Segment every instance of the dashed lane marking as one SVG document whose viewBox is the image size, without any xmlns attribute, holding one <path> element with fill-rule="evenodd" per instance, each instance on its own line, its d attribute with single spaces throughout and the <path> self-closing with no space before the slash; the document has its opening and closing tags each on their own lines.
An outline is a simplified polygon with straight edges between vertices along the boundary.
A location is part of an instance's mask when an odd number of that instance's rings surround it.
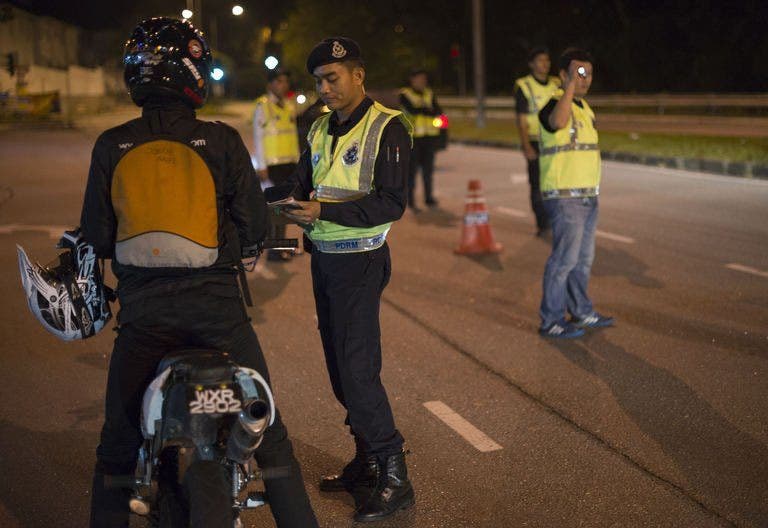
<svg viewBox="0 0 768 528">
<path fill-rule="evenodd" d="M 599 237 L 619 242 L 629 244 L 635 244 L 635 239 L 621 235 L 599 230 L 596 230 L 596 236 Z"/>
<path fill-rule="evenodd" d="M 73 229 L 72 226 L 40 225 L 10 224 L 0 225 L 0 234 L 9 234 L 24 231 L 42 232 L 48 234 L 49 238 L 58 239 L 64 234 L 64 231 Z"/>
<path fill-rule="evenodd" d="M 743 265 L 736 263 L 730 263 L 725 265 L 726 268 L 733 270 L 751 274 L 765 278 L 768 278 L 768 272 L 759 270 L 755 268 L 748 266 Z"/>
<path fill-rule="evenodd" d="M 430 401 L 423 404 L 425 408 L 431 412 L 478 450 L 482 452 L 489 452 L 503 449 L 502 446 L 497 443 L 441 401 Z"/>
<path fill-rule="evenodd" d="M 596 230 L 596 236 L 607 239 L 627 244 L 635 244 L 635 239 L 621 235 L 600 230 Z M 503 206 L 495 207 L 495 211 L 504 215 L 519 218 L 526 218 L 530 215 L 526 212 Z"/>
<path fill-rule="evenodd" d="M 515 209 L 502 206 L 494 208 L 497 212 L 505 215 L 510 216 L 521 218 L 525 218 L 528 217 L 528 213 Z"/>
</svg>

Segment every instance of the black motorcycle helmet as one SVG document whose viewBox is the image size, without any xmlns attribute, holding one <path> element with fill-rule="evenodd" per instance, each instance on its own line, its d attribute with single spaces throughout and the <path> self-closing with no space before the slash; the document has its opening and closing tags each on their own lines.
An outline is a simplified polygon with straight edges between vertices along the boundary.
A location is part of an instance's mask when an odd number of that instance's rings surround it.
<svg viewBox="0 0 768 528">
<path fill-rule="evenodd" d="M 179 97 L 194 108 L 202 107 L 207 97 L 212 61 L 211 52 L 200 31 L 192 26 L 189 22 L 165 17 L 157 17 L 142 21 L 135 29 L 125 46 L 124 57 L 124 78 L 132 98 L 138 106 L 142 106 L 150 96 L 172 96 Z"/>
</svg>

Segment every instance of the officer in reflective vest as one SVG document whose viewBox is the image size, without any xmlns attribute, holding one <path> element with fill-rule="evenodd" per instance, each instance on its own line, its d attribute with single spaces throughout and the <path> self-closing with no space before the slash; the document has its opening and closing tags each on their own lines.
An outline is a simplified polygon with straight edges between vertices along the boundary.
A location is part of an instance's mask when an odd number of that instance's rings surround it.
<svg viewBox="0 0 768 528">
<path fill-rule="evenodd" d="M 411 72 L 409 79 L 409 86 L 400 90 L 400 107 L 413 126 L 413 149 L 410 165 L 408 203 L 415 213 L 419 211 L 414 198 L 417 172 L 420 168 L 424 187 L 424 199 L 427 207 L 434 207 L 438 204 L 433 195 L 433 177 L 435 153 L 437 149 L 440 132 L 440 127 L 435 125 L 435 117 L 441 115 L 442 111 L 433 92 L 428 86 L 428 80 L 426 71 L 418 69 Z"/>
<path fill-rule="evenodd" d="M 303 225 L 313 247 L 311 267 L 319 328 L 334 395 L 347 411 L 347 422 L 356 444 L 356 455 L 340 474 L 322 478 L 320 490 L 366 492 L 354 515 L 356 521 L 376 521 L 414 504 L 414 491 L 408 478 L 403 449 L 403 438 L 396 428 L 391 408 L 380 378 L 381 354 L 379 311 L 381 295 L 390 278 L 391 268 L 389 249 L 386 240 L 393 222 L 401 217 L 406 206 L 407 180 L 411 145 L 410 124 L 399 111 L 389 109 L 367 97 L 364 88 L 365 70 L 358 45 L 350 39 L 337 37 L 323 40 L 311 52 L 307 61 L 307 69 L 315 78 L 318 93 L 331 111 L 317 119 L 310 129 L 308 139 L 310 146 L 302 155 L 296 175 L 298 187 L 295 197 L 300 208 L 289 211 L 288 217 Z"/>
<path fill-rule="evenodd" d="M 254 140 L 254 153 L 252 160 L 263 187 L 282 184 L 288 181 L 295 170 L 300 155 L 296 121 L 296 109 L 293 103 L 285 97 L 290 85 L 289 72 L 277 69 L 268 73 L 267 93 L 257 99 L 253 122 Z M 285 225 L 272 225 L 271 238 L 285 238 Z M 271 260 L 286 260 L 290 258 L 291 253 L 270 251 L 267 257 Z"/>
<path fill-rule="evenodd" d="M 560 86 L 560 78 L 549 75 L 551 65 L 549 51 L 544 47 L 536 47 L 530 51 L 528 65 L 531 73 L 524 77 L 517 79 L 515 83 L 515 92 L 517 119 L 517 123 L 522 149 L 527 161 L 531 205 L 535 215 L 538 236 L 545 235 L 549 227 L 549 222 L 545 213 L 540 191 L 539 160 L 539 142 L 540 128 L 538 118 L 538 113 L 546 104 Z"/>
<path fill-rule="evenodd" d="M 587 291 L 594 251 L 601 166 L 595 115 L 584 98 L 591 86 L 594 61 L 589 53 L 583 50 L 572 48 L 565 51 L 559 61 L 559 72 L 563 86 L 539 113 L 541 128 L 540 166 L 541 174 L 541 189 L 545 210 L 552 224 L 553 248 L 545 268 L 543 284 L 543 297 L 540 309 L 541 325 L 539 332 L 543 336 L 553 338 L 573 338 L 583 336 L 585 328 L 613 326 L 614 320 L 595 311 Z M 565 320 L 566 310 L 571 314 L 570 320 Z"/>
</svg>

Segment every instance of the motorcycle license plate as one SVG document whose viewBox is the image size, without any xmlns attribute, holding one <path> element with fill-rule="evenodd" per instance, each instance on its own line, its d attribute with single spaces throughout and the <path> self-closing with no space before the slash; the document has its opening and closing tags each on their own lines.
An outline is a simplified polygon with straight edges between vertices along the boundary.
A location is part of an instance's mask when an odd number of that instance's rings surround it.
<svg viewBox="0 0 768 528">
<path fill-rule="evenodd" d="M 189 394 L 189 410 L 190 414 L 216 414 L 237 413 L 241 411 L 242 407 L 240 390 L 238 386 L 230 384 L 219 384 L 217 385 L 199 385 L 190 387 Z"/>
</svg>

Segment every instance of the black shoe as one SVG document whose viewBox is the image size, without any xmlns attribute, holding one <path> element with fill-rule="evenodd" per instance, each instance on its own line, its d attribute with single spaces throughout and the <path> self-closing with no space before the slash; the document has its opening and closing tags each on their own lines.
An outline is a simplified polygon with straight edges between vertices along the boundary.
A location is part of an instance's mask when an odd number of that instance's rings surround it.
<svg viewBox="0 0 768 528">
<path fill-rule="evenodd" d="M 431 199 L 426 201 L 426 206 L 429 208 L 434 208 L 438 207 L 439 204 L 437 200 L 433 199 Z"/>
<path fill-rule="evenodd" d="M 358 487 L 364 487 L 375 488 L 378 477 L 378 465 L 375 457 L 362 455 L 359 454 L 343 468 L 341 474 L 325 476 L 321 478 L 319 485 L 320 490 L 326 492 L 337 492 L 344 491 L 351 492 Z"/>
<path fill-rule="evenodd" d="M 414 490 L 408 478 L 404 451 L 387 457 L 385 461 L 377 461 L 379 472 L 378 484 L 368 499 L 356 512 L 353 518 L 358 522 L 369 522 L 378 521 L 390 516 L 399 511 L 407 509 L 414 505 L 415 501 Z"/>
</svg>

